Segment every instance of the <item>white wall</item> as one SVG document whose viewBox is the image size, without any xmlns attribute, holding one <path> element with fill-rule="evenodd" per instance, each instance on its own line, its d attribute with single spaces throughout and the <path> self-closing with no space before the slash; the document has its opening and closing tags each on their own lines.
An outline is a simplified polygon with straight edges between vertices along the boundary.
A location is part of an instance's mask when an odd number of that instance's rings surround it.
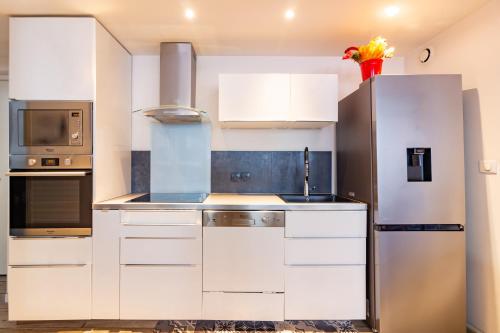
<svg viewBox="0 0 500 333">
<path fill-rule="evenodd" d="M 500 30 L 500 0 L 494 0 L 426 43 L 422 47 L 433 47 L 433 56 L 427 64 L 420 64 L 417 59 L 421 47 L 405 57 L 407 73 L 463 73 L 463 89 L 475 89 L 466 92 L 464 96 L 464 107 L 466 170 L 468 264 L 468 321 L 474 327 L 484 332 L 491 333 L 500 332 L 500 175 L 486 175 L 478 173 L 478 160 L 485 159 L 500 160 L 500 65 L 498 58 L 500 47 L 498 41 Z"/>
<path fill-rule="evenodd" d="M 8 178 L 4 175 L 8 170 L 9 143 L 8 132 L 9 117 L 8 110 L 8 82 L 0 78 L 0 275 L 6 274 L 7 268 L 6 264 L 7 260 L 7 245 L 8 223 Z"/>
<path fill-rule="evenodd" d="M 281 72 L 302 73 L 335 73 L 339 75 L 339 96 L 343 97 L 357 88 L 361 80 L 358 65 L 349 61 L 344 61 L 339 57 L 281 57 L 247 56 L 197 56 L 197 82 L 196 103 L 197 107 L 208 111 L 213 124 L 212 131 L 212 150 L 301 150 L 306 146 L 313 150 L 334 151 L 334 126 L 320 129 L 221 129 L 217 122 L 218 104 L 218 74 L 223 73 L 241 73 L 248 72 L 277 73 Z M 133 95 L 132 100 L 133 110 L 159 104 L 159 56 L 133 56 Z M 132 144 L 133 150 L 149 150 L 151 146 L 149 126 L 150 121 L 137 112 L 133 116 Z M 401 74 L 405 71 L 403 58 L 395 58 L 385 62 L 384 74 Z"/>
</svg>

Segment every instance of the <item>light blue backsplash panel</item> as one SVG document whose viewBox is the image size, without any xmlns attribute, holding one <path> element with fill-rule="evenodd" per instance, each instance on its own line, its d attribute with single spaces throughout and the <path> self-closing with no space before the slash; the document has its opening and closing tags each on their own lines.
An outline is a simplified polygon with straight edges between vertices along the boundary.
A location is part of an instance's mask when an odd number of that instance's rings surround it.
<svg viewBox="0 0 500 333">
<path fill-rule="evenodd" d="M 170 124 L 152 123 L 151 162 L 151 183 L 150 187 L 152 193 L 173 193 L 210 192 L 211 148 L 211 123 L 177 124 Z"/>
</svg>

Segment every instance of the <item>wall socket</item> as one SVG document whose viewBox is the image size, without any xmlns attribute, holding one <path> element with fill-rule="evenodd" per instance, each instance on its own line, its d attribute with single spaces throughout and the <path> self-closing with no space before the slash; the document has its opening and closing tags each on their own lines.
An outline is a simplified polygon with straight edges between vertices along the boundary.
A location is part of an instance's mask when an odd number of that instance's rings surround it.
<svg viewBox="0 0 500 333">
<path fill-rule="evenodd" d="M 249 172 L 233 172 L 230 174 L 230 178 L 231 182 L 248 182 L 251 178 L 251 173 Z"/>
</svg>

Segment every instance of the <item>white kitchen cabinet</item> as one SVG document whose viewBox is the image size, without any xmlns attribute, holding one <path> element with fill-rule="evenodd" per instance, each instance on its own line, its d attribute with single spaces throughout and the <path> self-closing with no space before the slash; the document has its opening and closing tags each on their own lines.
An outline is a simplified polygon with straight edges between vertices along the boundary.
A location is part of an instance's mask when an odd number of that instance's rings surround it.
<svg viewBox="0 0 500 333">
<path fill-rule="evenodd" d="M 150 264 L 154 265 L 163 264 L 178 265 L 178 264 L 201 265 L 202 258 L 202 245 L 201 239 L 152 238 L 139 238 L 128 237 L 121 238 L 120 261 L 121 264 Z"/>
<path fill-rule="evenodd" d="M 289 74 L 221 74 L 219 77 L 219 121 L 226 122 L 230 121 L 232 122 L 277 121 L 288 121 L 290 105 L 290 78 Z"/>
<path fill-rule="evenodd" d="M 9 251 L 9 255 L 8 259 L 9 265 L 52 265 L 75 264 L 89 264 L 93 261 L 91 257 L 92 251 L 92 241 L 91 237 L 75 237 L 53 238 L 39 237 L 41 238 L 22 238 L 10 237 L 8 241 Z"/>
<path fill-rule="evenodd" d="M 285 320 L 299 319 L 306 320 L 350 320 L 365 319 L 365 265 L 338 265 L 336 266 L 291 266 L 286 268 L 285 273 Z"/>
<path fill-rule="evenodd" d="M 77 265 L 15 266 L 8 266 L 9 320 L 17 321 L 28 320 L 62 320 L 91 319 L 91 264 Z"/>
<path fill-rule="evenodd" d="M 196 319 L 201 318 L 202 298 L 202 289 L 201 266 L 191 265 L 122 265 L 120 272 L 120 319 Z"/>
<path fill-rule="evenodd" d="M 9 38 L 9 95 L 10 99 L 29 100 L 94 100 L 95 94 L 95 19 L 88 17 L 10 17 Z"/>
<path fill-rule="evenodd" d="M 337 75 L 331 74 L 291 74 L 290 79 L 290 121 L 321 122 L 336 122 L 338 119 L 338 84 Z"/>
<path fill-rule="evenodd" d="M 313 238 L 289 238 L 285 240 L 285 263 L 288 265 L 330 265 L 359 264 L 364 265 L 366 262 L 366 238 L 321 238 L 317 239 Z"/>
<path fill-rule="evenodd" d="M 313 238 L 344 237 L 366 237 L 366 211 L 358 210 L 360 211 L 286 211 L 285 237 L 309 237 Z"/>
<path fill-rule="evenodd" d="M 285 240 L 285 319 L 292 320 L 296 319 L 311 320 L 346 320 L 365 319 L 366 313 L 365 305 L 366 299 L 366 211 L 286 211 Z"/>
<path fill-rule="evenodd" d="M 115 261 L 120 264 L 119 303 L 119 319 L 192 319 L 201 318 L 202 298 L 202 238 L 201 211 L 189 210 L 176 210 L 142 211 L 126 210 L 120 212 L 119 241 L 119 258 Z"/>
<path fill-rule="evenodd" d="M 333 74 L 219 74 L 219 119 L 223 127 L 234 128 L 270 128 L 274 127 L 295 128 L 317 128 L 330 125 L 337 120 L 338 88 L 338 82 L 337 75 Z"/>
<path fill-rule="evenodd" d="M 8 288 L 9 302 L 9 320 L 58 320 L 91 319 L 91 297 L 92 241 L 91 237 L 78 238 L 70 237 L 62 238 L 9 238 L 9 245 Z"/>
</svg>

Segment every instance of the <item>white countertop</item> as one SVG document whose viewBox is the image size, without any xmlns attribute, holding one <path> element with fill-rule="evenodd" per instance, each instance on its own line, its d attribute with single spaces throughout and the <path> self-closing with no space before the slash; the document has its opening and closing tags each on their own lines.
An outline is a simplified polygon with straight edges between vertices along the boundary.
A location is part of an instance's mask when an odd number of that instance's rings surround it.
<svg viewBox="0 0 500 333">
<path fill-rule="evenodd" d="M 270 194 L 261 195 L 259 194 L 210 194 L 203 203 L 172 203 L 126 202 L 145 193 L 135 193 L 122 196 L 93 204 L 93 209 L 100 210 L 367 210 L 367 205 L 356 201 L 348 202 L 318 203 L 286 203 L 276 195 Z"/>
</svg>

